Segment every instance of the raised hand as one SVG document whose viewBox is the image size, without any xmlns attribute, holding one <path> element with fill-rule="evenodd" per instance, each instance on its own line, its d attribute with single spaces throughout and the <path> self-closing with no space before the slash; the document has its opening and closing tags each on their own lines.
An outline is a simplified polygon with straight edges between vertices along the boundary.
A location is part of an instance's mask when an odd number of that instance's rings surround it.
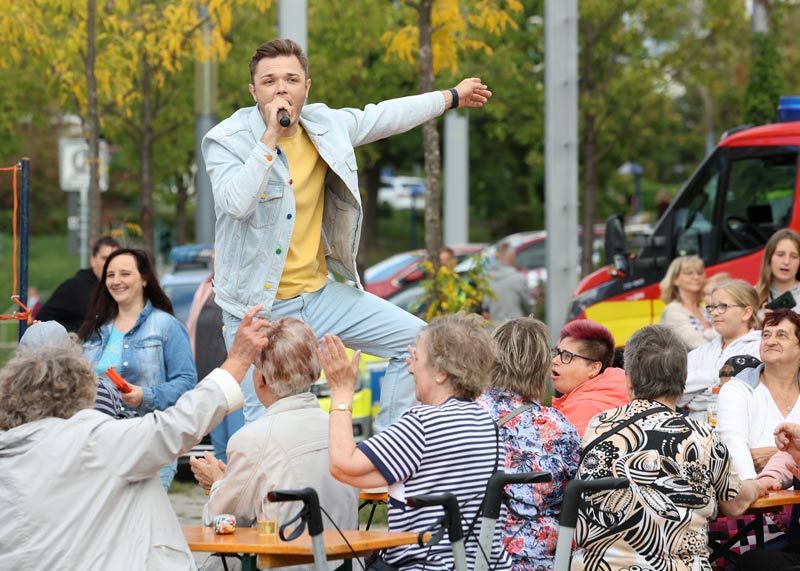
<svg viewBox="0 0 800 571">
<path fill-rule="evenodd" d="M 480 78 L 466 78 L 459 83 L 455 88 L 459 96 L 459 102 L 458 107 L 483 107 L 488 101 L 492 97 L 492 93 L 485 84 L 481 82 Z"/>
<path fill-rule="evenodd" d="M 345 347 L 341 340 L 333 335 L 325 335 L 321 340 L 318 352 L 320 363 L 325 373 L 326 379 L 332 391 L 354 391 L 357 384 L 360 351 L 356 351 L 352 359 L 348 358 Z"/>
<path fill-rule="evenodd" d="M 800 424 L 783 422 L 779 424 L 774 431 L 776 445 L 778 449 L 789 453 L 796 462 L 800 462 Z"/>
</svg>

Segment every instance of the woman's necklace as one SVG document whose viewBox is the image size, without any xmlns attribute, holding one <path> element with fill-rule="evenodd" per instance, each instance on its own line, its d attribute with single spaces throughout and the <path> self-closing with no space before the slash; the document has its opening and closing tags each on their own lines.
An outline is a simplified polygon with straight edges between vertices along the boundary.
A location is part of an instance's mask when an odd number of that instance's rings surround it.
<svg viewBox="0 0 800 571">
<path fill-rule="evenodd" d="M 789 396 L 781 395 L 780 399 L 773 397 L 778 407 L 786 417 L 793 409 L 796 403 L 798 396 L 796 392 L 793 397 Z"/>
<path fill-rule="evenodd" d="M 774 402 L 783 415 L 786 416 L 792 411 L 800 394 L 800 381 L 796 381 L 793 387 L 789 387 L 789 391 L 779 394 L 777 390 L 768 386 L 767 387 Z M 762 383 L 764 374 L 762 370 L 761 377 Z M 789 396 L 789 392 L 793 392 L 793 396 Z"/>
</svg>

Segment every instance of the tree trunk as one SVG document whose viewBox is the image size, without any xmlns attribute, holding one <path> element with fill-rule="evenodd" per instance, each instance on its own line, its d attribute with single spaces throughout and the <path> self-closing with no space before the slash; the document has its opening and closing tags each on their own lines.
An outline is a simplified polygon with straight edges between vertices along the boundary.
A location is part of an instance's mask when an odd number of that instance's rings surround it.
<svg viewBox="0 0 800 571">
<path fill-rule="evenodd" d="M 357 259 L 357 269 L 362 282 L 365 283 L 364 278 L 364 274 L 366 267 L 367 244 L 375 244 L 377 239 L 378 213 L 378 192 L 380 185 L 380 167 L 376 164 L 360 171 L 359 180 L 360 187 L 366 189 L 366 198 L 364 206 L 364 220 Z"/>
<path fill-rule="evenodd" d="M 175 245 L 181 245 L 187 242 L 186 230 L 187 224 L 187 215 L 186 208 L 188 200 L 188 186 L 184 172 L 176 174 L 177 198 L 175 208 L 174 233 L 174 239 Z"/>
<path fill-rule="evenodd" d="M 89 159 L 90 171 L 88 196 L 89 200 L 88 217 L 88 242 L 87 249 L 100 237 L 101 229 L 101 200 L 99 178 L 99 144 L 100 136 L 97 82 L 95 74 L 96 44 L 96 0 L 87 0 L 87 47 L 85 67 L 86 71 L 87 103 L 87 131 L 86 136 L 89 147 Z"/>
<path fill-rule="evenodd" d="M 582 213 L 581 256 L 581 275 L 585 276 L 592 271 L 593 234 L 594 218 L 596 207 L 597 173 L 595 117 L 587 113 L 584 117 L 583 142 L 583 157 Z"/>
<path fill-rule="evenodd" d="M 156 253 L 153 247 L 153 187 L 152 168 L 153 146 L 153 123 L 154 119 L 151 82 L 152 78 L 152 71 L 146 58 L 142 58 L 141 92 L 142 100 L 140 114 L 140 139 L 139 143 L 140 165 L 140 198 L 142 239 L 143 247 L 156 259 Z"/>
<path fill-rule="evenodd" d="M 363 226 L 367 244 L 375 244 L 378 234 L 378 193 L 380 186 L 380 167 L 377 163 L 367 168 L 362 171 L 362 186 L 366 191 L 365 217 Z"/>
<path fill-rule="evenodd" d="M 439 253 L 441 246 L 441 201 L 440 182 L 441 168 L 440 139 L 438 129 L 437 119 L 432 119 L 423 124 L 424 160 L 427 190 L 425 216 L 425 242 L 428 256 L 437 272 L 439 267 Z M 420 0 L 418 5 L 419 15 L 419 91 L 423 94 L 434 90 L 434 77 L 432 51 L 432 30 L 431 17 L 433 0 Z"/>
</svg>

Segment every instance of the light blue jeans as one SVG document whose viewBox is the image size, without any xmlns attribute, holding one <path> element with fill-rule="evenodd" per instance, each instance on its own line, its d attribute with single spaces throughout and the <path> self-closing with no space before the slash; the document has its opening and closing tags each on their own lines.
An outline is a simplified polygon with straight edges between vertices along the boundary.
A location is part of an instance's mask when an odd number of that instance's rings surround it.
<svg viewBox="0 0 800 571">
<path fill-rule="evenodd" d="M 381 431 L 398 419 L 402 413 L 416 403 L 413 380 L 406 367 L 407 347 L 412 343 L 425 322 L 385 300 L 374 295 L 345 284 L 330 281 L 322 289 L 286 300 L 276 300 L 272 305 L 270 319 L 293 317 L 303 321 L 313 330 L 318 339 L 328 333 L 338 336 L 348 348 L 360 350 L 365 353 L 389 359 L 387 370 L 381 382 L 381 408 L 375 423 L 376 430 Z M 255 420 L 265 411 L 254 391 L 251 368 L 241 385 L 245 396 L 244 414 L 246 424 Z M 229 350 L 241 320 L 223 310 L 224 338 Z"/>
</svg>

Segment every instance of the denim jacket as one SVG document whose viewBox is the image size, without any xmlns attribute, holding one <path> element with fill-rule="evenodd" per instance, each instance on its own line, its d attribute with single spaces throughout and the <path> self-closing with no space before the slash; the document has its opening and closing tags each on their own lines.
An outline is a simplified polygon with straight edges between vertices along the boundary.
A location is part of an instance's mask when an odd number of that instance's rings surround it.
<svg viewBox="0 0 800 571">
<path fill-rule="evenodd" d="M 155 410 L 164 410 L 174 404 L 182 394 L 196 386 L 197 375 L 186 329 L 180 321 L 167 313 L 156 308 L 148 301 L 131 330 L 123 336 L 122 365 L 117 372 L 130 383 L 143 388 L 143 404 L 136 410 L 141 414 Z M 108 321 L 84 343 L 84 354 L 93 363 L 98 361 L 109 338 L 113 321 Z"/>
<path fill-rule="evenodd" d="M 202 151 L 212 186 L 216 212 L 215 241 L 216 254 L 214 287 L 217 303 L 228 313 L 241 318 L 249 307 L 259 304 L 265 306 L 262 315 L 268 316 L 281 278 L 294 227 L 296 209 L 289 165 L 280 148 L 272 150 L 260 141 L 266 128 L 258 107 L 242 108 L 209 131 L 202 143 Z M 359 109 L 331 109 L 323 104 L 309 104 L 302 108 L 300 122 L 329 169 L 325 178 L 322 241 L 329 269 L 361 287 L 355 262 L 363 218 L 354 148 L 410 129 L 444 112 L 444 97 L 439 91 L 390 100 Z"/>
</svg>

